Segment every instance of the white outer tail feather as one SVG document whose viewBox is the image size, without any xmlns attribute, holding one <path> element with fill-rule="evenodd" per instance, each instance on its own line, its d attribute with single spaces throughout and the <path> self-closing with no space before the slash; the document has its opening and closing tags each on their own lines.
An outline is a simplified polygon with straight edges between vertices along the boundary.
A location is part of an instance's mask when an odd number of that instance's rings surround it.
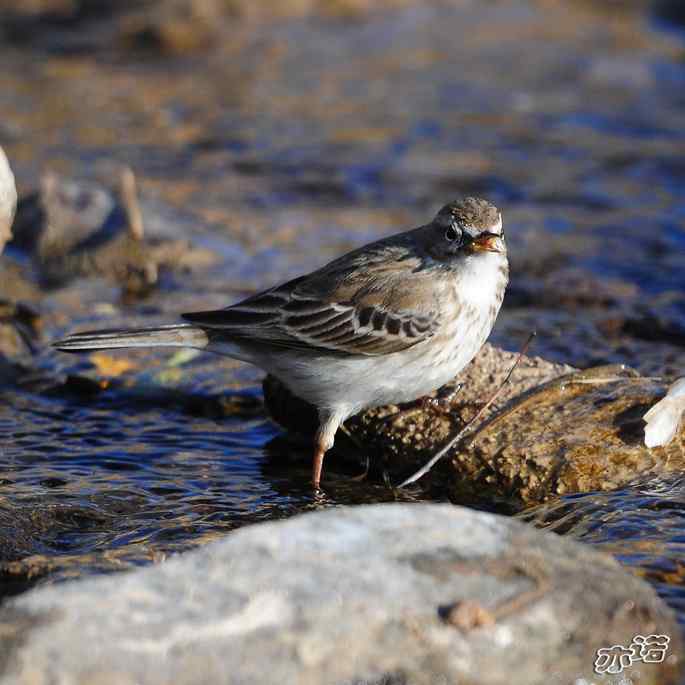
<svg viewBox="0 0 685 685">
<path fill-rule="evenodd" d="M 174 324 L 149 328 L 91 331 L 74 334 L 54 343 L 53 346 L 62 351 L 69 352 L 104 349 L 163 347 L 183 347 L 203 349 L 208 345 L 208 337 L 204 330 L 190 324 Z"/>
</svg>

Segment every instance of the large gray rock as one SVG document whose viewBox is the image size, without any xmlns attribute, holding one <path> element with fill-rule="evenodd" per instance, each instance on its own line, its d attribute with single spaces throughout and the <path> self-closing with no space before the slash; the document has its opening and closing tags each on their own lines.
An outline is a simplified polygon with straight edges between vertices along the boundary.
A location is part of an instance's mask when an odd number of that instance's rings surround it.
<svg viewBox="0 0 685 685">
<path fill-rule="evenodd" d="M 394 504 L 329 510 L 241 529 L 220 542 L 152 568 L 113 577 L 94 578 L 36 590 L 6 604 L 0 612 L 0 665 L 3 683 L 117 684 L 200 683 L 319 684 L 325 683 L 512 684 L 594 683 L 593 666 L 597 649 L 629 644 L 635 635 L 666 634 L 672 639 L 664 663 L 636 663 L 622 673 L 645 684 L 679 682 L 681 643 L 675 618 L 649 586 L 620 568 L 613 559 L 573 542 L 505 518 L 448 505 Z"/>
</svg>

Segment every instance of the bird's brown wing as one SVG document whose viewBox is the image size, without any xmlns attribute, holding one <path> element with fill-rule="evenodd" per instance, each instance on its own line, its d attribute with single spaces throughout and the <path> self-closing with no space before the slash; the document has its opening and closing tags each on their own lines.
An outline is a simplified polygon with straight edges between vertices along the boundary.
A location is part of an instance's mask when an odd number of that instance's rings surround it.
<svg viewBox="0 0 685 685">
<path fill-rule="evenodd" d="M 284 348 L 329 352 L 352 356 L 378 356 L 405 350 L 433 336 L 440 325 L 434 290 L 415 277 L 407 276 L 407 269 L 391 269 L 392 262 L 374 264 L 365 259 L 363 273 L 354 268 L 354 264 L 339 264 L 335 262 L 322 270 L 261 293 L 222 310 L 185 314 L 183 318 L 208 330 L 228 339 Z"/>
</svg>

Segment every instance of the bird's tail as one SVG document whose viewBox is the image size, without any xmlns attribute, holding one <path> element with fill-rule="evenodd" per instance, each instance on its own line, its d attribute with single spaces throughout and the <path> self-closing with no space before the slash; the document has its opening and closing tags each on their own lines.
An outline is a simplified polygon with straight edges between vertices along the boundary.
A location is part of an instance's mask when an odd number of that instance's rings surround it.
<svg viewBox="0 0 685 685">
<path fill-rule="evenodd" d="M 164 326 L 136 329 L 115 329 L 95 331 L 88 331 L 74 334 L 53 343 L 53 347 L 66 352 L 74 352 L 88 350 L 126 348 L 138 348 L 163 346 L 176 347 L 205 348 L 208 343 L 208 337 L 204 330 L 191 324 L 173 324 Z"/>
</svg>

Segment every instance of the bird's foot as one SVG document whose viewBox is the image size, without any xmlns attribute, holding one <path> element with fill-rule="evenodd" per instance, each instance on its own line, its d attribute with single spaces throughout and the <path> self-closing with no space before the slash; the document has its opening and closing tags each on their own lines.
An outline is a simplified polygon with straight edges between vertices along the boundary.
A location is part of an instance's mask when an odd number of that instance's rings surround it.
<svg viewBox="0 0 685 685">
<path fill-rule="evenodd" d="M 370 469 L 370 460 L 367 454 L 365 457 L 365 469 L 361 474 L 351 477 L 352 481 L 360 482 L 365 480 L 368 476 Z"/>
<path fill-rule="evenodd" d="M 444 386 L 439 389 L 435 397 L 426 397 L 422 399 L 422 410 L 431 409 L 439 413 L 449 413 L 451 409 L 454 400 L 464 387 L 464 383 L 459 383 L 455 385 Z"/>
<path fill-rule="evenodd" d="M 354 481 L 364 481 L 368 476 L 370 468 L 370 459 L 367 453 L 366 455 L 367 447 L 343 424 L 340 425 L 340 430 L 354 445 L 364 457 L 365 463 L 365 469 L 361 474 L 350 477 Z"/>
<path fill-rule="evenodd" d="M 382 421 L 381 426 L 390 425 L 394 425 L 397 420 L 405 420 L 430 410 L 438 413 L 445 414 L 450 412 L 452 403 L 463 387 L 462 383 L 454 385 L 444 386 L 439 389 L 435 397 L 425 397 L 420 399 L 416 405 L 399 411 L 386 417 Z"/>
</svg>

